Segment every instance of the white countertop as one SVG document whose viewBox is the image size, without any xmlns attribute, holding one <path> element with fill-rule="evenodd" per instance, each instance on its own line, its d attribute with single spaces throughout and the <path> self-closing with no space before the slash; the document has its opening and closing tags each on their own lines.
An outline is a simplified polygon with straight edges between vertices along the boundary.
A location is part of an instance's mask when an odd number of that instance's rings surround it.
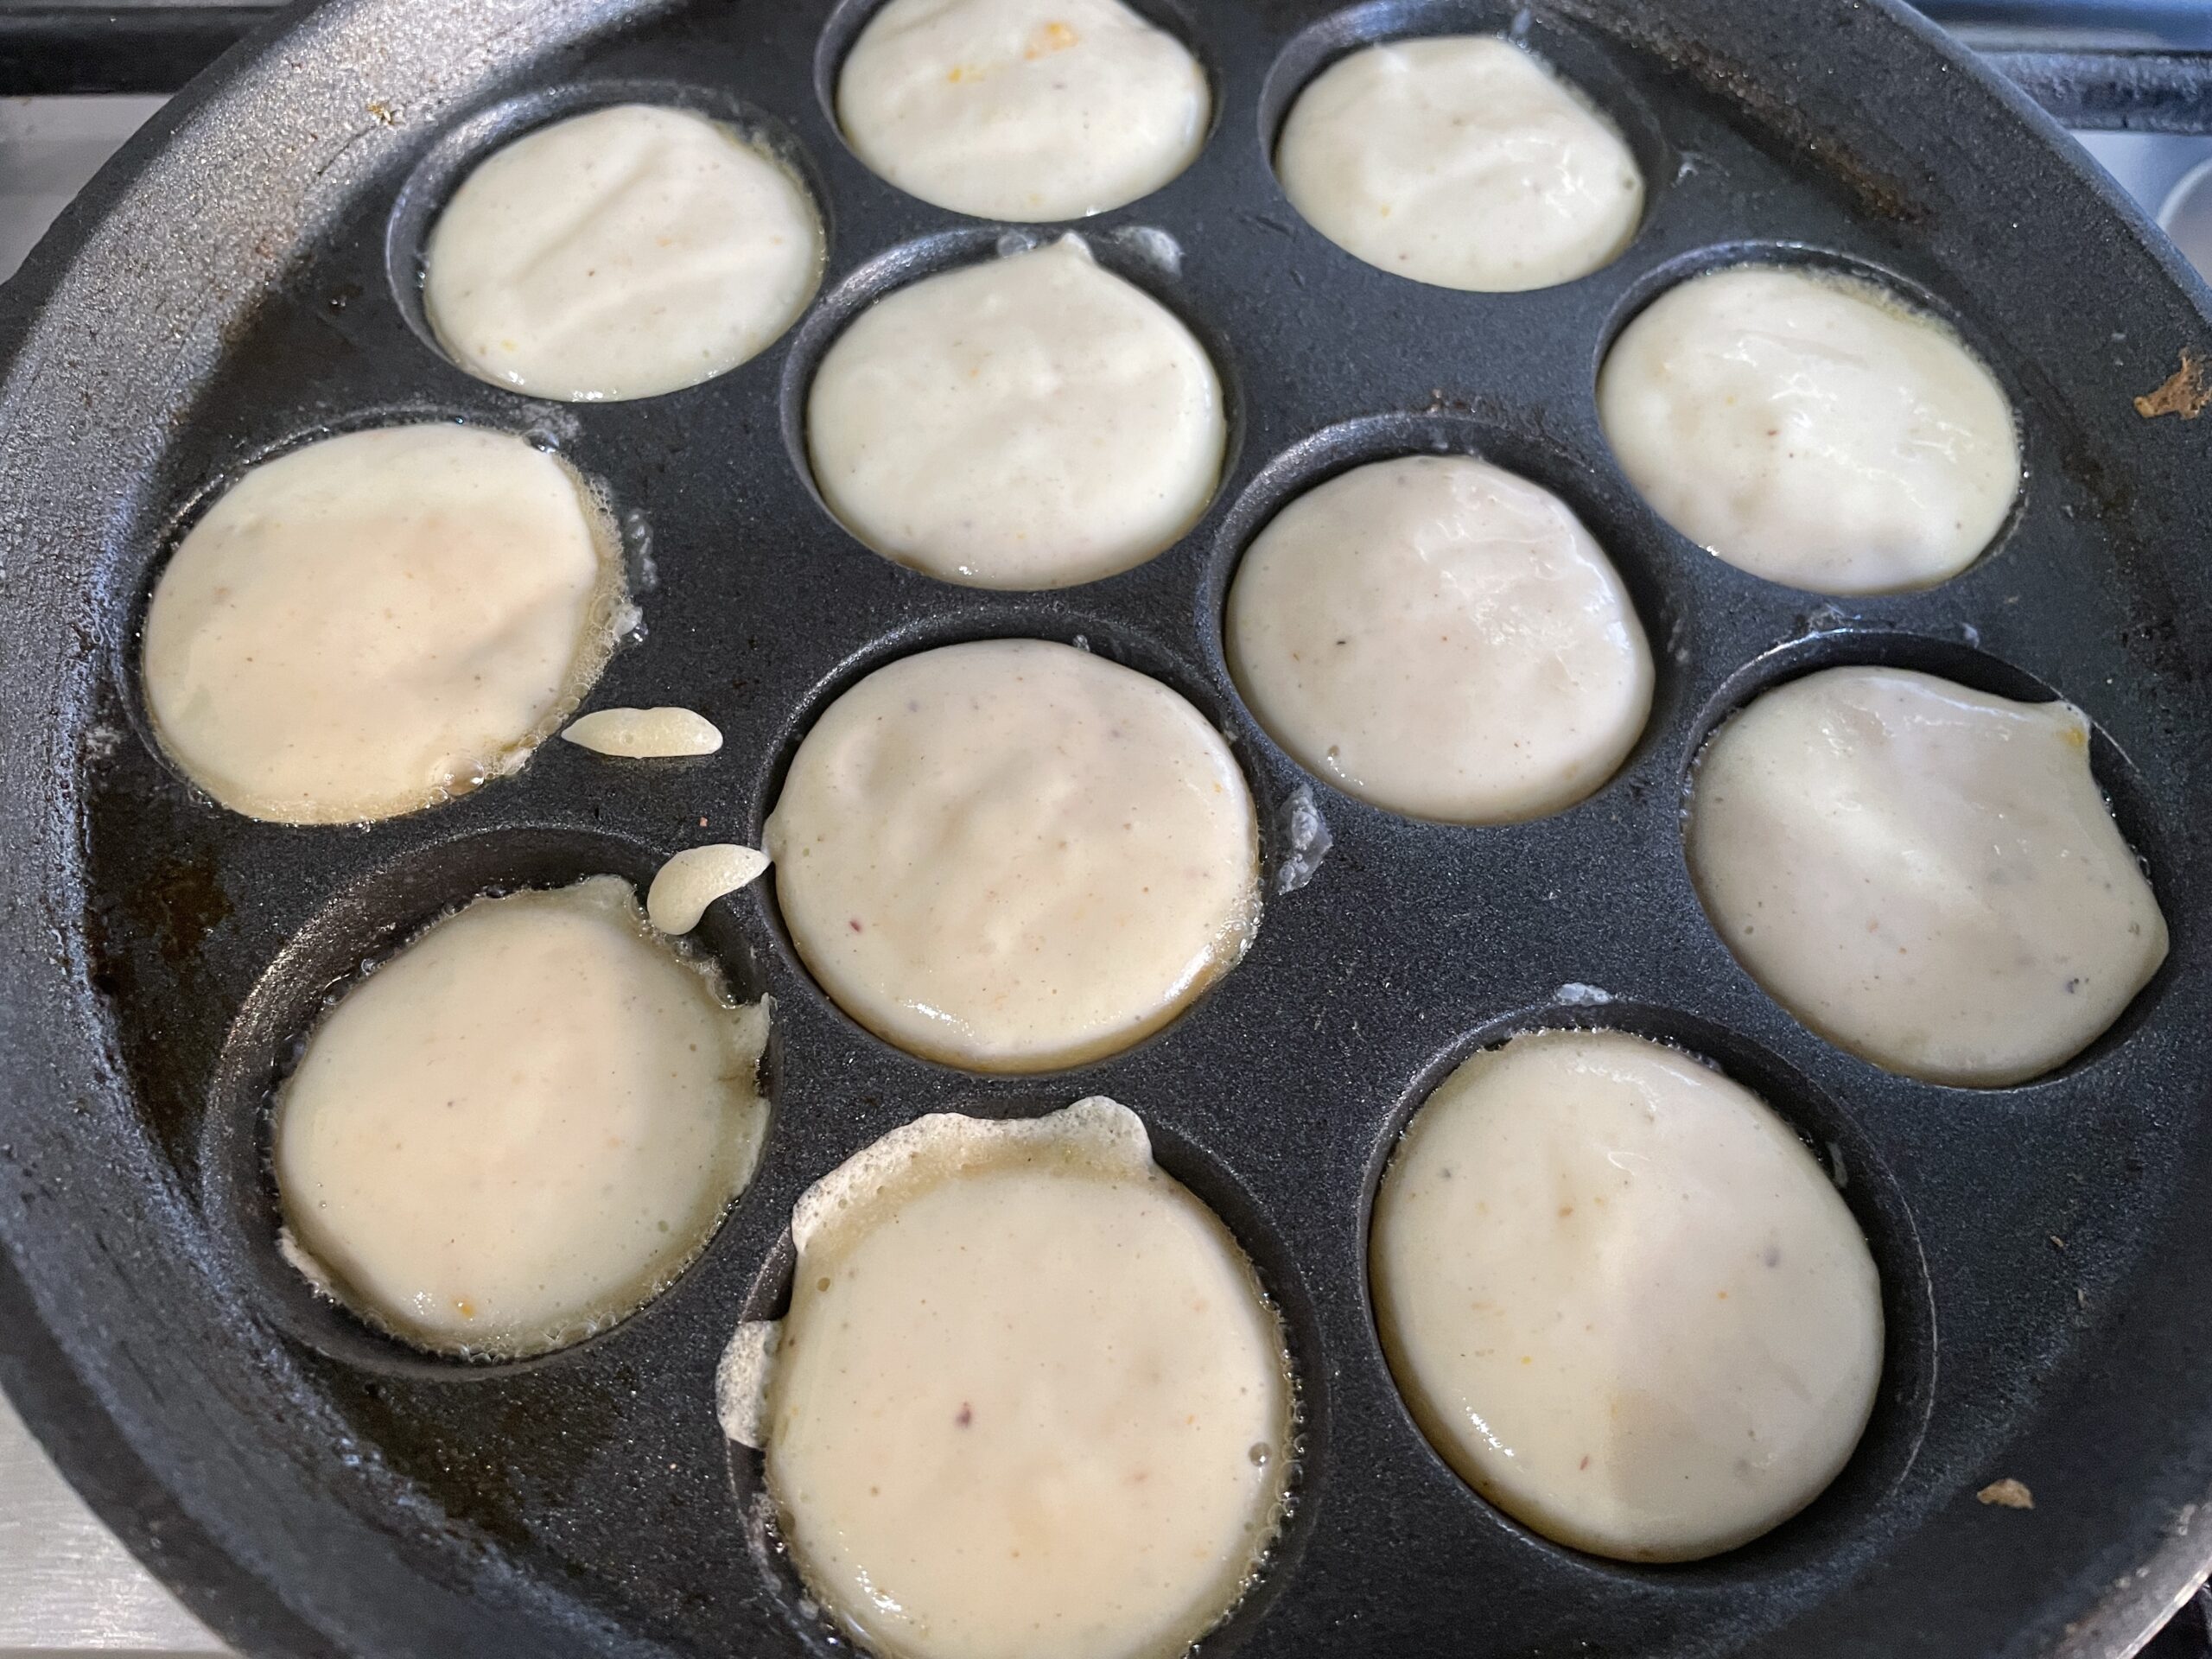
<svg viewBox="0 0 2212 1659">
<path fill-rule="evenodd" d="M 0 1396 L 0 1655 L 9 1659 L 95 1651 L 153 1656 L 224 1653 L 223 1644 L 143 1569 L 69 1488 L 4 1399 Z"/>
</svg>

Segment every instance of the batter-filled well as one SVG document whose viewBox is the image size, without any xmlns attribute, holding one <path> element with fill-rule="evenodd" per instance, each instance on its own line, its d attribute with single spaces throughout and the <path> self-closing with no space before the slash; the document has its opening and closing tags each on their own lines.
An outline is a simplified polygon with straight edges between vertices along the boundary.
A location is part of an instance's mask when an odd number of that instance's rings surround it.
<svg viewBox="0 0 2212 1659">
<path fill-rule="evenodd" d="M 1369 1258 L 1378 1325 L 1399 1388 L 1430 1441 L 1478 1491 L 1533 1529 L 1579 1548 L 1626 1560 L 1669 1561 L 1711 1556 L 1764 1533 L 1811 1502 L 1845 1465 L 1869 1418 L 1882 1370 L 1884 1326 L 1878 1277 L 1865 1239 L 1819 1161 L 1758 1096 L 1683 1053 L 1621 1032 L 1548 1031 L 1524 1035 L 1470 1059 L 1438 1087 L 1413 1118 L 1376 1192 Z"/>
<path fill-rule="evenodd" d="M 1281 1327 L 1240 1248 L 1213 1213 L 1153 1163 L 1144 1126 L 1126 1107 L 1096 1096 L 1040 1119 L 994 1122 L 936 1115 L 893 1132 L 809 1191 L 793 1214 L 797 1259 L 790 1309 L 776 1332 L 741 1329 L 717 1379 L 726 1427 L 764 1446 L 766 1481 L 794 1563 L 827 1611 L 883 1659 L 1171 1659 L 1235 1605 L 1275 1532 L 1288 1465 L 1293 1401 Z"/>
<path fill-rule="evenodd" d="M 1828 594 L 1864 594 L 1924 588 L 1958 574 L 1985 550 L 2004 523 L 2021 480 L 2020 449 L 2011 406 L 1997 380 L 1950 328 L 1870 283 L 1827 271 L 1753 266 L 1728 269 L 1681 283 L 1639 314 L 1606 355 L 1598 387 L 1605 431 L 1624 472 L 1669 523 L 1730 563 L 1776 582 Z"/>
<path fill-rule="evenodd" d="M 1277 140 L 1276 170 L 1286 193 L 1306 220 L 1332 241 L 1369 264 L 1424 283 L 1461 290 L 1521 291 L 1567 283 L 1609 264 L 1629 244 L 1641 219 L 1645 186 L 1632 154 L 1612 125 L 1536 56 L 1503 38 L 1448 36 L 1387 42 L 1353 51 L 1322 71 L 1296 98 Z"/>
<path fill-rule="evenodd" d="M 833 702 L 800 745 L 765 832 L 781 912 L 804 963 L 847 1012 L 887 1039 L 929 1058 L 988 1071 L 1033 1071 L 1077 1064 L 1122 1048 L 1164 1024 L 1239 959 L 1257 925 L 1257 830 L 1253 800 L 1224 740 L 1187 701 L 1163 684 L 1082 650 L 1037 640 L 995 640 L 928 650 L 877 670 Z"/>
<path fill-rule="evenodd" d="M 931 204 L 986 218 L 1019 222 L 1072 219 L 1118 207 L 1155 191 L 1194 161 L 1205 139 L 1212 103 L 1205 73 L 1181 42 L 1116 0 L 892 0 L 868 20 L 838 76 L 837 118 L 856 155 L 885 180 Z"/>
<path fill-rule="evenodd" d="M 435 334 L 457 362 L 479 377 L 537 397 L 570 401 L 629 400 L 671 391 L 721 374 L 760 353 L 793 323 L 817 287 L 825 252 L 822 225 L 809 192 L 785 163 L 730 126 L 690 110 L 628 103 L 571 117 L 531 131 L 500 149 L 471 172 L 438 219 L 425 248 L 424 307 Z"/>
<path fill-rule="evenodd" d="M 826 503 L 858 537 L 882 555 L 946 581 L 995 588 L 1046 589 L 1100 579 L 1143 563 L 1172 544 L 1197 520 L 1218 486 L 1228 434 L 1221 384 L 1205 350 L 1180 320 L 1132 283 L 1101 268 L 1081 239 L 1073 238 L 938 275 L 893 292 L 860 314 L 825 354 L 808 393 L 807 430 L 811 469 Z"/>
<path fill-rule="evenodd" d="M 1686 842 L 1692 874 L 1715 928 L 1756 980 L 1812 1029 L 1885 1068 L 1932 1081 L 1990 1087 L 2026 1080 L 2069 1059 L 2107 1029 L 2165 958 L 2168 931 L 2146 875 L 2114 822 L 2090 768 L 2088 720 L 2067 702 L 2019 703 L 1915 671 L 1857 666 L 1815 673 L 1763 694 L 1721 728 L 1700 754 L 1694 773 Z"/>
<path fill-rule="evenodd" d="M 1449 823 L 1504 823 L 1556 811 L 1588 794 L 1614 772 L 1644 728 L 1654 676 L 1643 632 L 1616 571 L 1569 507 L 1544 488 L 1467 456 L 1416 456 L 1363 465 L 1314 487 L 1280 512 L 1240 562 L 1226 607 L 1226 648 L 1236 681 L 1263 726 L 1303 764 L 1349 791 L 1393 810 Z"/>
<path fill-rule="evenodd" d="M 276 1105 L 272 1152 L 290 1257 L 323 1288 L 372 1322 L 431 1351 L 514 1357 L 560 1347 L 628 1314 L 664 1288 L 699 1251 L 753 1172 L 766 1121 L 756 1075 L 767 1031 L 766 1005 L 734 1006 L 712 968 L 678 951 L 649 929 L 627 882 L 602 875 L 564 889 L 481 899 L 441 921 L 346 991 L 314 1033 Z"/>
<path fill-rule="evenodd" d="M 143 630 L 144 690 L 153 725 L 168 755 L 218 802 L 254 817 L 291 823 L 337 823 L 387 817 L 461 793 L 518 766 L 557 728 L 600 674 L 626 611 L 621 574 L 604 516 L 565 465 L 512 435 L 445 423 L 380 429 L 326 439 L 252 468 L 214 502 L 175 549 L 153 592 Z"/>
</svg>

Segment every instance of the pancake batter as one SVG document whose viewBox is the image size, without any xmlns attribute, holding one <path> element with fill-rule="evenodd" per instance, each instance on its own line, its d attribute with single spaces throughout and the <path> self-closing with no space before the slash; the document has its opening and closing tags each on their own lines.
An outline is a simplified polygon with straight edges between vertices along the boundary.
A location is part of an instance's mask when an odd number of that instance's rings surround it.
<svg viewBox="0 0 2212 1659">
<path fill-rule="evenodd" d="M 1177 541 L 1201 515 L 1219 483 L 1228 433 L 1220 384 L 1207 354 L 1183 323 L 1141 289 L 1099 267 L 1079 238 L 1053 244 L 925 278 L 880 300 L 860 315 L 825 354 L 808 396 L 807 433 L 813 472 L 826 502 L 857 537 L 884 556 L 945 581 L 994 588 L 1045 589 L 1096 580 L 1143 563 Z"/>
<path fill-rule="evenodd" d="M 807 1192 L 793 1217 L 798 1257 L 791 1307 L 766 1367 L 766 1472 L 786 1543 L 808 1584 L 858 1640 L 890 1659 L 1173 1659 L 1235 1604 L 1274 1533 L 1287 1465 L 1291 1402 L 1281 1331 L 1241 1249 L 1213 1214 L 1153 1163 L 1144 1127 L 1127 1108 L 1096 1096 L 1043 1118 L 1005 1122 L 938 1115 L 894 1131 Z M 725 1407 L 741 1381 L 725 1367 Z"/>
<path fill-rule="evenodd" d="M 1882 1370 L 1884 1326 L 1877 1270 L 1853 1217 L 1810 1151 L 1757 1096 L 1680 1052 L 1620 1032 L 1548 1031 L 1525 1035 L 1474 1057 L 1439 1086 L 1408 1126 L 1376 1197 L 1370 1264 L 1378 1324 L 1395 1376 L 1424 1433 L 1471 1485 L 1519 1519 L 1562 1543 L 1620 1559 L 1669 1562 L 1711 1556 L 1765 1532 L 1809 1503 L 1844 1466 L 1869 1418 Z"/>
<path fill-rule="evenodd" d="M 2002 388 L 1953 331 L 1868 283 L 1823 271 L 1742 266 L 1692 279 L 1665 294 L 1630 323 L 1605 359 L 1598 386 L 1600 417 L 1624 473 L 1670 524 L 1731 563 L 1771 581 L 1827 594 L 1856 595 L 1926 588 L 1959 574 L 1986 549 L 2004 524 L 2021 479 L 2016 423 Z"/>
<path fill-rule="evenodd" d="M 892 0 L 868 21 L 842 66 L 837 88 L 837 118 L 857 156 L 879 175 L 935 206 L 997 220 L 1039 221 L 1076 219 L 1127 204 L 1159 188 L 1194 161 L 1205 140 L 1212 105 L 1205 73 L 1183 44 L 1116 0 Z"/>
<path fill-rule="evenodd" d="M 2148 880 L 2113 822 L 2090 768 L 2087 717 L 2066 702 L 2020 703 L 1907 670 L 1842 668 L 1809 675 L 1762 695 L 1711 738 L 1694 770 L 1686 842 L 1692 874 L 1715 928 L 1757 981 L 1815 1032 L 1887 1069 L 1937 1082 L 1993 1087 L 2027 1080 L 2078 1054 L 2118 1017 L 2166 957 L 2167 929 Z"/>
<path fill-rule="evenodd" d="M 679 707 L 619 708 L 602 709 L 582 716 L 562 730 L 563 740 L 601 754 L 631 759 L 696 757 L 718 753 L 722 744 L 722 734 L 712 722 L 693 710 Z"/>
<path fill-rule="evenodd" d="M 315 1031 L 276 1104 L 272 1157 L 291 1249 L 323 1286 L 369 1320 L 431 1351 L 515 1357 L 558 1348 L 624 1317 L 662 1290 L 700 1250 L 753 1170 L 767 1116 L 755 1076 L 768 1028 L 766 1006 L 733 1007 L 717 974 L 676 952 L 649 931 L 626 882 L 603 875 L 564 889 L 480 899 L 440 922 L 347 991 Z"/>
<path fill-rule="evenodd" d="M 627 400 L 672 391 L 721 374 L 763 351 L 795 321 L 817 288 L 825 253 L 821 221 L 807 190 L 783 162 L 727 125 L 688 110 L 628 103 L 561 119 L 510 143 L 471 172 L 438 219 L 425 248 L 424 308 L 440 340 L 461 366 L 481 378 L 537 397 L 570 401 Z"/>
<path fill-rule="evenodd" d="M 750 884 L 766 870 L 769 861 L 758 850 L 738 844 L 717 843 L 686 849 L 670 857 L 657 874 L 648 891 L 647 912 L 653 926 L 664 934 L 678 935 L 692 931 L 713 902 Z"/>
<path fill-rule="evenodd" d="M 442 423 L 382 429 L 327 438 L 254 467 L 213 503 L 178 546 L 155 586 L 143 630 L 144 688 L 153 726 L 169 756 L 219 803 L 254 817 L 290 823 L 339 823 L 388 817 L 448 798 L 518 767 L 588 690 L 604 664 L 626 609 L 611 532 L 573 473 L 517 436 Z"/>
<path fill-rule="evenodd" d="M 1387 42 L 1352 51 L 1327 67 L 1300 92 L 1284 124 L 1275 155 L 1278 176 L 1291 201 L 1314 229 L 1365 263 L 1421 283 L 1461 290 L 1519 291 L 1566 283 L 1611 263 L 1631 240 L 1642 215 L 1645 187 L 1632 155 L 1615 129 L 1535 55 L 1502 38 L 1447 36 Z"/>
<path fill-rule="evenodd" d="M 1392 810 L 1446 822 L 1498 824 L 1554 812 L 1589 794 L 1615 772 L 1644 728 L 1654 676 L 1645 636 L 1616 571 L 1571 510 L 1548 490 L 1471 457 L 1421 455 L 1363 465 L 1316 486 L 1281 511 L 1240 562 L 1227 604 L 1226 650 L 1236 681 L 1260 721 L 1302 764 L 1352 793 Z"/>
<path fill-rule="evenodd" d="M 1077 1064 L 1123 1048 L 1165 1024 L 1239 959 L 1258 922 L 1257 827 L 1253 800 L 1225 742 L 1191 703 L 1161 683 L 1080 650 L 1038 640 L 991 640 L 927 651 L 879 668 L 835 701 L 801 743 L 765 832 L 784 918 L 809 969 L 847 1012 L 888 1040 L 934 1060 L 988 1071 L 1035 1071 Z"/>
</svg>

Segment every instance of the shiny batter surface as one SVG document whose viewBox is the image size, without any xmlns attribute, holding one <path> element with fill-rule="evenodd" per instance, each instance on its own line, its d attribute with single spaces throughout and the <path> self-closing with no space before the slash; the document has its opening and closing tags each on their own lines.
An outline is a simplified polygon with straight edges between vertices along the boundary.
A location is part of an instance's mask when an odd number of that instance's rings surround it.
<svg viewBox="0 0 2212 1659">
<path fill-rule="evenodd" d="M 1239 958 L 1257 925 L 1257 826 L 1250 794 L 1224 741 L 1186 700 L 1158 682 L 1070 645 L 1002 639 L 944 647 L 903 658 L 872 673 L 831 703 L 799 747 L 765 832 L 782 915 L 807 966 L 848 1013 L 890 1041 L 929 1058 L 988 1071 L 1032 1071 L 1071 1065 L 1121 1049 L 1164 1024 Z"/>
<path fill-rule="evenodd" d="M 692 931 L 714 901 L 744 888 L 766 870 L 767 860 L 759 850 L 733 843 L 715 843 L 683 849 L 664 862 L 649 886 L 646 909 L 652 925 L 664 933 L 677 936 Z"/>
<path fill-rule="evenodd" d="M 603 875 L 562 890 L 482 899 L 439 923 L 348 990 L 315 1030 L 277 1103 L 272 1149 L 290 1255 L 326 1288 L 370 1320 L 426 1349 L 506 1357 L 558 1348 L 622 1317 L 658 1293 L 701 1249 L 753 1169 L 767 1116 L 755 1077 L 768 1026 L 766 1005 L 732 1006 L 715 976 L 652 934 L 626 881 Z"/>
<path fill-rule="evenodd" d="M 1423 455 L 1373 463 L 1339 474 L 1295 499 L 1269 523 L 1240 562 L 1227 604 L 1225 645 L 1236 683 L 1264 727 L 1304 765 L 1352 793 L 1395 811 L 1446 822 L 1502 823 L 1555 811 L 1588 794 L 1614 772 L 1643 728 L 1654 683 L 1649 651 L 1630 601 L 1606 556 L 1563 501 L 1529 481 L 1471 457 Z"/>
<path fill-rule="evenodd" d="M 626 759 L 654 759 L 702 756 L 717 753 L 723 743 L 720 729 L 696 711 L 680 707 L 664 706 L 648 709 L 618 707 L 599 709 L 571 721 L 560 734 L 564 741 L 597 753 Z"/>
<path fill-rule="evenodd" d="M 254 817 L 293 823 L 338 823 L 391 817 L 460 794 L 518 766 L 574 708 L 605 664 L 622 604 L 622 579 L 601 515 L 563 464 L 509 434 L 446 423 L 384 428 L 325 439 L 254 467 L 217 499 L 177 547 L 155 587 L 143 629 L 144 690 L 154 728 L 168 755 L 218 802 Z"/>
<path fill-rule="evenodd" d="M 1473 1058 L 1440 1084 L 1412 1120 L 1376 1193 L 1369 1262 L 1379 1328 L 1401 1390 L 1430 1440 L 1477 1490 L 1529 1526 L 1574 1548 L 1631 1560 L 1684 1560 L 1723 1552 L 1767 1531 L 1810 1502 L 1845 1465 L 1869 1418 L 1882 1370 L 1884 1330 L 1878 1277 L 1862 1234 L 1824 1171 L 1802 1141 L 1756 1096 L 1681 1052 L 1620 1032 L 1552 1031 L 1527 1034 Z"/>
<path fill-rule="evenodd" d="M 1612 126 L 1536 56 L 1499 37 L 1449 36 L 1388 42 L 1353 51 L 1322 71 L 1296 98 L 1277 142 L 1276 169 L 1286 193 L 1305 219 L 1330 240 L 1366 263 L 1422 283 L 1463 290 L 1520 291 L 1564 283 L 1610 264 L 1631 240 L 1643 213 L 1644 184 L 1631 153 Z"/>
<path fill-rule="evenodd" d="M 1212 103 L 1205 73 L 1182 43 L 1116 0 L 891 0 L 865 26 L 839 72 L 837 118 L 857 156 L 889 182 L 933 205 L 989 219 L 1020 222 L 1074 219 L 1130 202 L 1163 186 L 1194 161 L 1205 137 Z"/>
<path fill-rule="evenodd" d="M 946 581 L 995 588 L 1046 589 L 1100 579 L 1143 563 L 1179 538 L 1205 509 L 1219 482 L 1228 431 L 1220 382 L 1204 349 L 1180 321 L 1138 288 L 1100 267 L 1079 238 L 1068 238 L 932 276 L 892 293 L 858 315 L 825 355 L 809 391 L 806 429 L 814 477 L 829 506 L 860 539 L 882 555 Z"/>
<path fill-rule="evenodd" d="M 1666 293 L 1630 323 L 1605 359 L 1598 386 L 1601 420 L 1623 469 L 1669 524 L 1730 563 L 1769 580 L 1821 593 L 1849 595 L 1922 589 L 1959 574 L 1987 546 L 2004 523 L 2021 480 L 2021 461 L 2012 410 L 1994 378 L 1952 330 L 1862 280 L 1802 269 L 1738 267 L 1693 279 Z"/>
<path fill-rule="evenodd" d="M 766 1365 L 765 1469 L 785 1540 L 807 1582 L 839 1620 L 885 1659 L 1170 1659 L 1236 1602 L 1275 1530 L 1287 1461 L 1291 1397 L 1281 1329 L 1242 1251 L 1214 1214 L 1153 1164 L 1143 1125 L 1123 1106 L 1095 1097 L 1041 1119 L 1007 1122 L 929 1116 L 893 1133 L 809 1192 L 793 1219 L 798 1254 L 791 1306 Z"/>
<path fill-rule="evenodd" d="M 2167 929 L 2148 880 L 2113 821 L 2090 768 L 2088 721 L 2069 703 L 2020 703 L 1907 670 L 1842 668 L 1810 675 L 1764 694 L 1719 729 L 1694 769 L 1687 843 L 1692 874 L 1716 930 L 1764 988 L 1816 1032 L 1886 1068 L 1933 1081 L 1989 1087 L 2026 1080 L 2077 1054 L 2117 1019 L 2167 955 Z"/>
</svg>

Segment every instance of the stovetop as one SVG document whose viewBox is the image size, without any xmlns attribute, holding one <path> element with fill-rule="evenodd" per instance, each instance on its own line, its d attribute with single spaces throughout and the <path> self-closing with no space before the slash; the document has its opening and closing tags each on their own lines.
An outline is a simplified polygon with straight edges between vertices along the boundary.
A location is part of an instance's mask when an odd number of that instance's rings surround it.
<svg viewBox="0 0 2212 1659">
<path fill-rule="evenodd" d="M 272 9 L 188 0 L 159 5 L 0 0 L 0 279 L 10 275 L 61 208 L 176 86 Z M 1925 0 L 1923 9 L 2033 88 L 2080 128 L 2075 136 L 2155 219 L 2165 209 L 2177 239 L 2212 279 L 2212 86 L 2199 86 L 2191 117 L 2174 118 L 2171 98 L 2160 102 L 2158 58 L 2131 59 L 2120 79 L 2069 55 L 2088 51 L 2212 50 L 2212 0 Z M 137 1565 L 68 1488 L 0 1396 L 0 1659 L 48 1659 L 89 1651 L 133 1655 L 141 1659 L 224 1652 L 223 1645 Z M 2146 1659 L 2212 1659 L 2212 1591 L 2200 1589 L 2143 1652 Z M 2127 130 L 2194 124 L 2196 132 Z"/>
</svg>

